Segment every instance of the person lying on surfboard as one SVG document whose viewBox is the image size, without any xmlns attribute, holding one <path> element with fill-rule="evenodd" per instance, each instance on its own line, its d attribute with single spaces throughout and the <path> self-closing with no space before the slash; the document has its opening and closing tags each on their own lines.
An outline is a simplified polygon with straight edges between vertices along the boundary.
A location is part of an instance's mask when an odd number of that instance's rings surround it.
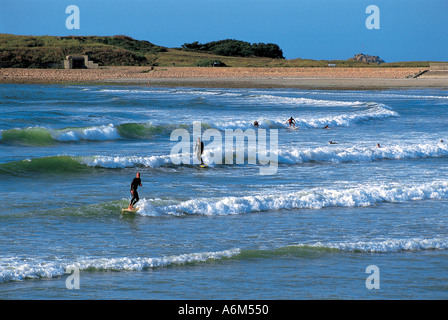
<svg viewBox="0 0 448 320">
<path fill-rule="evenodd" d="M 138 173 L 137 171 L 136 178 L 134 178 L 131 184 L 131 188 L 130 190 L 132 197 L 128 209 L 132 210 L 134 209 L 134 205 L 139 201 L 139 196 L 137 191 L 138 187 L 138 186 L 142 186 L 139 172 Z"/>
<path fill-rule="evenodd" d="M 203 158 L 202 160 L 202 156 L 204 149 L 204 144 L 199 137 L 195 146 L 195 152 L 197 155 L 198 160 L 202 161 L 201 162 L 201 165 L 204 165 Z"/>
<path fill-rule="evenodd" d="M 286 122 L 287 123 L 289 123 L 289 127 L 291 127 L 292 124 L 294 129 L 295 129 L 295 125 L 296 123 L 295 118 L 294 120 L 291 116 Z"/>
</svg>

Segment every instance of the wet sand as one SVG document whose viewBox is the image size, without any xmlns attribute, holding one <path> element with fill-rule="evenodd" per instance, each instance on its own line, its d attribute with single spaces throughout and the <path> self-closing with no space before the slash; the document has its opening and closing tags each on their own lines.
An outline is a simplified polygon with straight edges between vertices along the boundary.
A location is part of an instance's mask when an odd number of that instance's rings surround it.
<svg viewBox="0 0 448 320">
<path fill-rule="evenodd" d="M 406 78 L 425 69 L 423 68 L 270 68 L 210 68 L 188 67 L 157 67 L 152 69 L 148 67 L 105 67 L 98 69 L 68 70 L 62 69 L 26 69 L 6 68 L 0 69 L 0 83 L 53 84 L 83 84 L 88 85 L 103 84 L 126 85 L 163 86 L 221 87 L 248 88 L 254 87 L 269 88 L 336 89 L 373 89 L 429 87 L 448 88 L 448 78 Z"/>
</svg>

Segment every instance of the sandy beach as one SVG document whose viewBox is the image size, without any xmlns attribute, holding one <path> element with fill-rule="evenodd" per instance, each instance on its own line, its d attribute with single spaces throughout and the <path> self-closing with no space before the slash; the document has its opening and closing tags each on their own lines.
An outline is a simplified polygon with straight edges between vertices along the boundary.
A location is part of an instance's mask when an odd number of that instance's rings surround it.
<svg viewBox="0 0 448 320">
<path fill-rule="evenodd" d="M 338 89 L 376 89 L 429 87 L 448 88 L 448 79 L 423 77 L 417 78 L 406 78 L 425 69 L 421 68 L 267 68 L 211 68 L 189 67 L 156 67 L 152 69 L 148 67 L 105 67 L 98 69 L 32 69 L 6 68 L 0 69 L 0 83 L 47 84 L 104 84 L 127 85 L 217 87 L 228 87 L 249 88 L 253 87 L 268 88 Z"/>
</svg>

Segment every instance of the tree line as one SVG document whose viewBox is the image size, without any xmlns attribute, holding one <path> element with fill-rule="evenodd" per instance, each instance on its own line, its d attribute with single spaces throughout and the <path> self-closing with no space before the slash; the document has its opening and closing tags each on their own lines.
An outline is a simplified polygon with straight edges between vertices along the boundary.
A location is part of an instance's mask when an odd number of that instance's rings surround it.
<svg viewBox="0 0 448 320">
<path fill-rule="evenodd" d="M 213 53 L 214 54 L 223 56 L 246 57 L 263 57 L 277 59 L 285 59 L 282 51 L 278 45 L 271 43 L 250 43 L 238 40 L 227 39 L 227 40 L 214 41 L 202 44 L 198 42 L 188 43 L 183 44 L 181 50 Z"/>
</svg>

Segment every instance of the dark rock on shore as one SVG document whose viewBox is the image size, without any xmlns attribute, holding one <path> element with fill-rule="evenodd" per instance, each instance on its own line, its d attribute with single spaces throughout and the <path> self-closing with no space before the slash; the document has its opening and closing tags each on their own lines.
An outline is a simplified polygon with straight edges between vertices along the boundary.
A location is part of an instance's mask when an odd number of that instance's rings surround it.
<svg viewBox="0 0 448 320">
<path fill-rule="evenodd" d="M 360 54 L 356 54 L 353 58 L 347 59 L 350 60 L 361 61 L 367 63 L 380 64 L 386 62 L 377 56 L 367 55 L 362 53 L 358 53 Z"/>
</svg>

